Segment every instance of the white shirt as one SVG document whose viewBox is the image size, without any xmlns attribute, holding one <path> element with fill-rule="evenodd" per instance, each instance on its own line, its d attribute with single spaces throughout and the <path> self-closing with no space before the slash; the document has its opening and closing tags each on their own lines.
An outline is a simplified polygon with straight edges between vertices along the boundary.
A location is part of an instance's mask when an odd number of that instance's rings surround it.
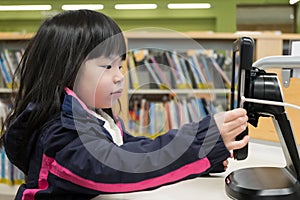
<svg viewBox="0 0 300 200">
<path fill-rule="evenodd" d="M 104 122 L 104 128 L 108 131 L 112 138 L 114 143 L 119 146 L 123 144 L 123 138 L 121 132 L 121 131 L 118 126 L 117 126 L 112 118 L 106 113 L 100 109 L 99 110 L 99 114 L 94 111 L 90 110 L 93 115 L 99 119 L 103 120 Z"/>
</svg>

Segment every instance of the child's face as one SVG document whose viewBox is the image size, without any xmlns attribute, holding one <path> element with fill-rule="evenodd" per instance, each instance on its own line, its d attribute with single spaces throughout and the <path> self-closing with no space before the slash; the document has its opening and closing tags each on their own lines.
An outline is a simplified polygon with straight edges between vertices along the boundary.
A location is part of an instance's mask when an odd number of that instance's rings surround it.
<svg viewBox="0 0 300 200">
<path fill-rule="evenodd" d="M 113 56 L 109 57 L 99 57 L 94 59 L 88 60 L 84 63 L 78 73 L 74 87 L 74 91 L 85 104 L 90 107 L 95 108 L 111 108 L 112 106 L 117 100 L 121 95 L 123 89 L 124 81 L 124 76 L 122 72 L 122 68 L 123 62 L 120 56 Z"/>
</svg>

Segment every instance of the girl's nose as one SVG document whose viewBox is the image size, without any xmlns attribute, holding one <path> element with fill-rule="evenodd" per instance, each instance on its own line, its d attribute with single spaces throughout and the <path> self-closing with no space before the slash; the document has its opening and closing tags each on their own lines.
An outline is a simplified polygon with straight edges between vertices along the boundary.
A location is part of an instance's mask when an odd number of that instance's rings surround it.
<svg viewBox="0 0 300 200">
<path fill-rule="evenodd" d="M 123 74 L 119 69 L 115 74 L 113 78 L 113 82 L 116 84 L 120 82 L 122 83 L 124 79 L 124 75 Z"/>
</svg>

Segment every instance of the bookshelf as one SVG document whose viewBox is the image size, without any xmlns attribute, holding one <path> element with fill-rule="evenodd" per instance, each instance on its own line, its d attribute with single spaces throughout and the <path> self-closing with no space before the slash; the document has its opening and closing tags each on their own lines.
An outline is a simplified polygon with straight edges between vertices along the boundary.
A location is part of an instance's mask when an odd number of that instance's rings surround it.
<svg viewBox="0 0 300 200">
<path fill-rule="evenodd" d="M 186 39 L 191 39 L 201 44 L 202 47 L 206 49 L 223 49 L 230 50 L 232 46 L 232 42 L 239 37 L 244 36 L 251 36 L 255 41 L 255 47 L 254 60 L 256 60 L 267 56 L 278 55 L 283 55 L 283 53 L 288 51 L 290 41 L 296 40 L 300 40 L 300 34 L 282 34 L 278 32 L 248 32 L 226 33 L 198 32 L 187 32 L 182 35 L 177 33 L 153 32 L 129 32 L 125 34 L 128 41 L 128 45 L 129 49 L 137 49 L 145 47 L 151 47 L 163 49 L 180 49 L 184 51 L 195 47 L 195 44 L 190 44 Z M 271 119 L 267 118 L 261 118 L 259 122 L 259 128 L 250 127 L 250 135 L 252 138 L 278 142 L 277 135 Z M 300 89 L 300 80 L 294 78 L 289 88 L 284 88 L 282 85 L 285 101 L 293 104 L 300 105 L 300 99 L 298 98 Z M 292 124 L 296 139 L 298 144 L 300 144 L 300 125 L 297 121 L 300 111 L 287 108 L 288 115 Z M 129 88 L 127 96 L 133 93 L 138 94 L 150 94 L 155 95 L 166 92 L 165 91 L 157 90 L 150 91 L 146 90 L 130 90 Z M 198 90 L 194 91 L 201 96 L 209 96 L 209 92 L 218 94 L 221 91 L 212 91 Z M 277 73 L 280 80 L 281 78 L 281 70 L 268 69 L 268 71 Z M 182 91 L 175 90 L 176 94 L 183 93 L 188 93 L 188 90 L 180 92 Z M 128 117 L 128 112 L 124 114 Z"/>
<path fill-rule="evenodd" d="M 0 113 L 1 121 L 4 119 L 7 113 L 10 106 L 11 102 L 10 94 L 18 91 L 16 90 L 12 91 L 12 75 L 19 64 L 17 63 L 21 60 L 23 48 L 24 49 L 28 43 L 29 39 L 32 38 L 33 34 L 10 33 L 0 33 L 0 102 Z"/>
<path fill-rule="evenodd" d="M 5 184 L 1 184 L 0 182 L 0 199 L 3 200 L 10 200 L 14 199 L 14 195 L 16 194 L 18 189 L 18 185 L 12 186 L 7 185 Z"/>
<path fill-rule="evenodd" d="M 190 51 L 210 49 L 230 52 L 231 50 L 232 42 L 238 37 L 233 34 L 226 33 L 222 34 L 210 33 L 209 32 L 203 33 L 189 32 L 191 33 L 179 33 L 166 30 L 162 30 L 162 32 L 157 32 L 157 30 L 149 30 L 151 31 L 130 32 L 126 32 L 125 35 L 127 39 L 129 51 L 137 51 L 141 49 L 152 49 L 170 52 L 172 57 L 174 50 L 179 55 L 184 55 L 183 57 L 188 58 L 183 54 L 185 54 Z M 225 88 L 209 89 L 198 89 L 194 87 L 189 87 L 190 89 L 181 89 L 172 87 L 167 89 L 151 89 L 137 88 L 133 89 L 128 86 L 128 94 L 129 98 L 128 101 L 131 101 L 134 96 L 142 97 L 146 99 L 151 99 L 151 101 L 156 101 L 164 95 L 177 96 L 184 98 L 194 97 L 199 98 L 203 98 L 211 102 L 221 99 L 226 100 L 230 90 Z M 145 71 L 141 64 L 141 71 Z M 140 122 L 135 122 L 139 126 Z M 131 72 L 131 68 L 129 65 L 129 69 Z M 131 126 L 128 129 L 127 129 L 131 130 Z M 170 66 L 168 63 L 166 66 Z"/>
<path fill-rule="evenodd" d="M 25 47 L 28 43 L 28 42 L 33 36 L 33 34 L 10 33 L 9 33 L 0 33 L 0 47 L 1 57 L 5 55 L 1 54 L 6 50 L 18 50 Z M 17 191 L 18 187 L 18 183 L 19 185 L 20 183 L 19 179 L 16 184 L 17 185 L 12 186 L 10 182 L 7 179 L 2 177 L 3 173 L 1 173 L 0 178 L 0 199 L 6 200 L 13 199 L 14 196 Z M 6 106 L 2 106 L 9 102 L 10 102 L 10 95 L 12 92 L 16 92 L 17 91 L 12 91 L 12 89 L 7 87 L 7 86 L 4 82 L 3 77 L 1 72 L 1 83 L 0 89 L 1 111 L 1 117 L 3 117 L 4 113 L 2 113 L 7 111 L 7 110 Z M 3 161 L 2 151 L 0 151 L 0 161 L 2 160 Z M 4 165 L 8 166 L 8 163 Z M 7 163 L 7 160 L 4 162 Z M 0 169 L 2 168 L 1 166 Z"/>
<path fill-rule="evenodd" d="M 181 94 L 186 95 L 190 93 L 191 91 L 191 89 L 175 89 L 171 90 L 161 89 L 140 89 L 136 90 L 132 89 L 129 89 L 128 92 L 128 94 L 167 94 L 171 93 L 176 94 Z M 208 89 L 193 89 L 193 91 L 195 94 L 199 94 L 200 97 L 207 97 L 205 96 L 209 93 Z M 210 90 L 215 94 L 222 94 L 230 92 L 230 90 L 228 89 L 212 89 L 214 90 Z"/>
</svg>

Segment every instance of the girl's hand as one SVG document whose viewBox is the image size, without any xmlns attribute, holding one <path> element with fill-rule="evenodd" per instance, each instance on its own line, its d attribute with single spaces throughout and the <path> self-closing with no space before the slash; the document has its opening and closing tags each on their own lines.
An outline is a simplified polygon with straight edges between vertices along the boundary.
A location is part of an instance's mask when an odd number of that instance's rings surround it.
<svg viewBox="0 0 300 200">
<path fill-rule="evenodd" d="M 223 162 L 224 170 L 226 171 L 228 168 L 229 160 L 228 159 L 224 161 Z M 230 158 L 233 158 L 233 152 L 231 152 Z"/>
<path fill-rule="evenodd" d="M 236 136 L 246 129 L 247 125 L 248 118 L 246 114 L 246 110 L 241 108 L 238 108 L 233 110 L 225 112 L 218 113 L 214 115 L 214 119 L 215 119 L 217 125 L 223 140 L 226 147 L 229 151 L 242 148 L 243 147 L 247 144 L 249 140 L 249 136 L 248 135 L 243 138 L 243 139 L 239 141 L 235 141 Z"/>
<path fill-rule="evenodd" d="M 228 165 L 229 161 L 228 160 L 224 160 L 226 161 L 223 161 L 224 170 L 226 171 L 228 169 Z"/>
</svg>

